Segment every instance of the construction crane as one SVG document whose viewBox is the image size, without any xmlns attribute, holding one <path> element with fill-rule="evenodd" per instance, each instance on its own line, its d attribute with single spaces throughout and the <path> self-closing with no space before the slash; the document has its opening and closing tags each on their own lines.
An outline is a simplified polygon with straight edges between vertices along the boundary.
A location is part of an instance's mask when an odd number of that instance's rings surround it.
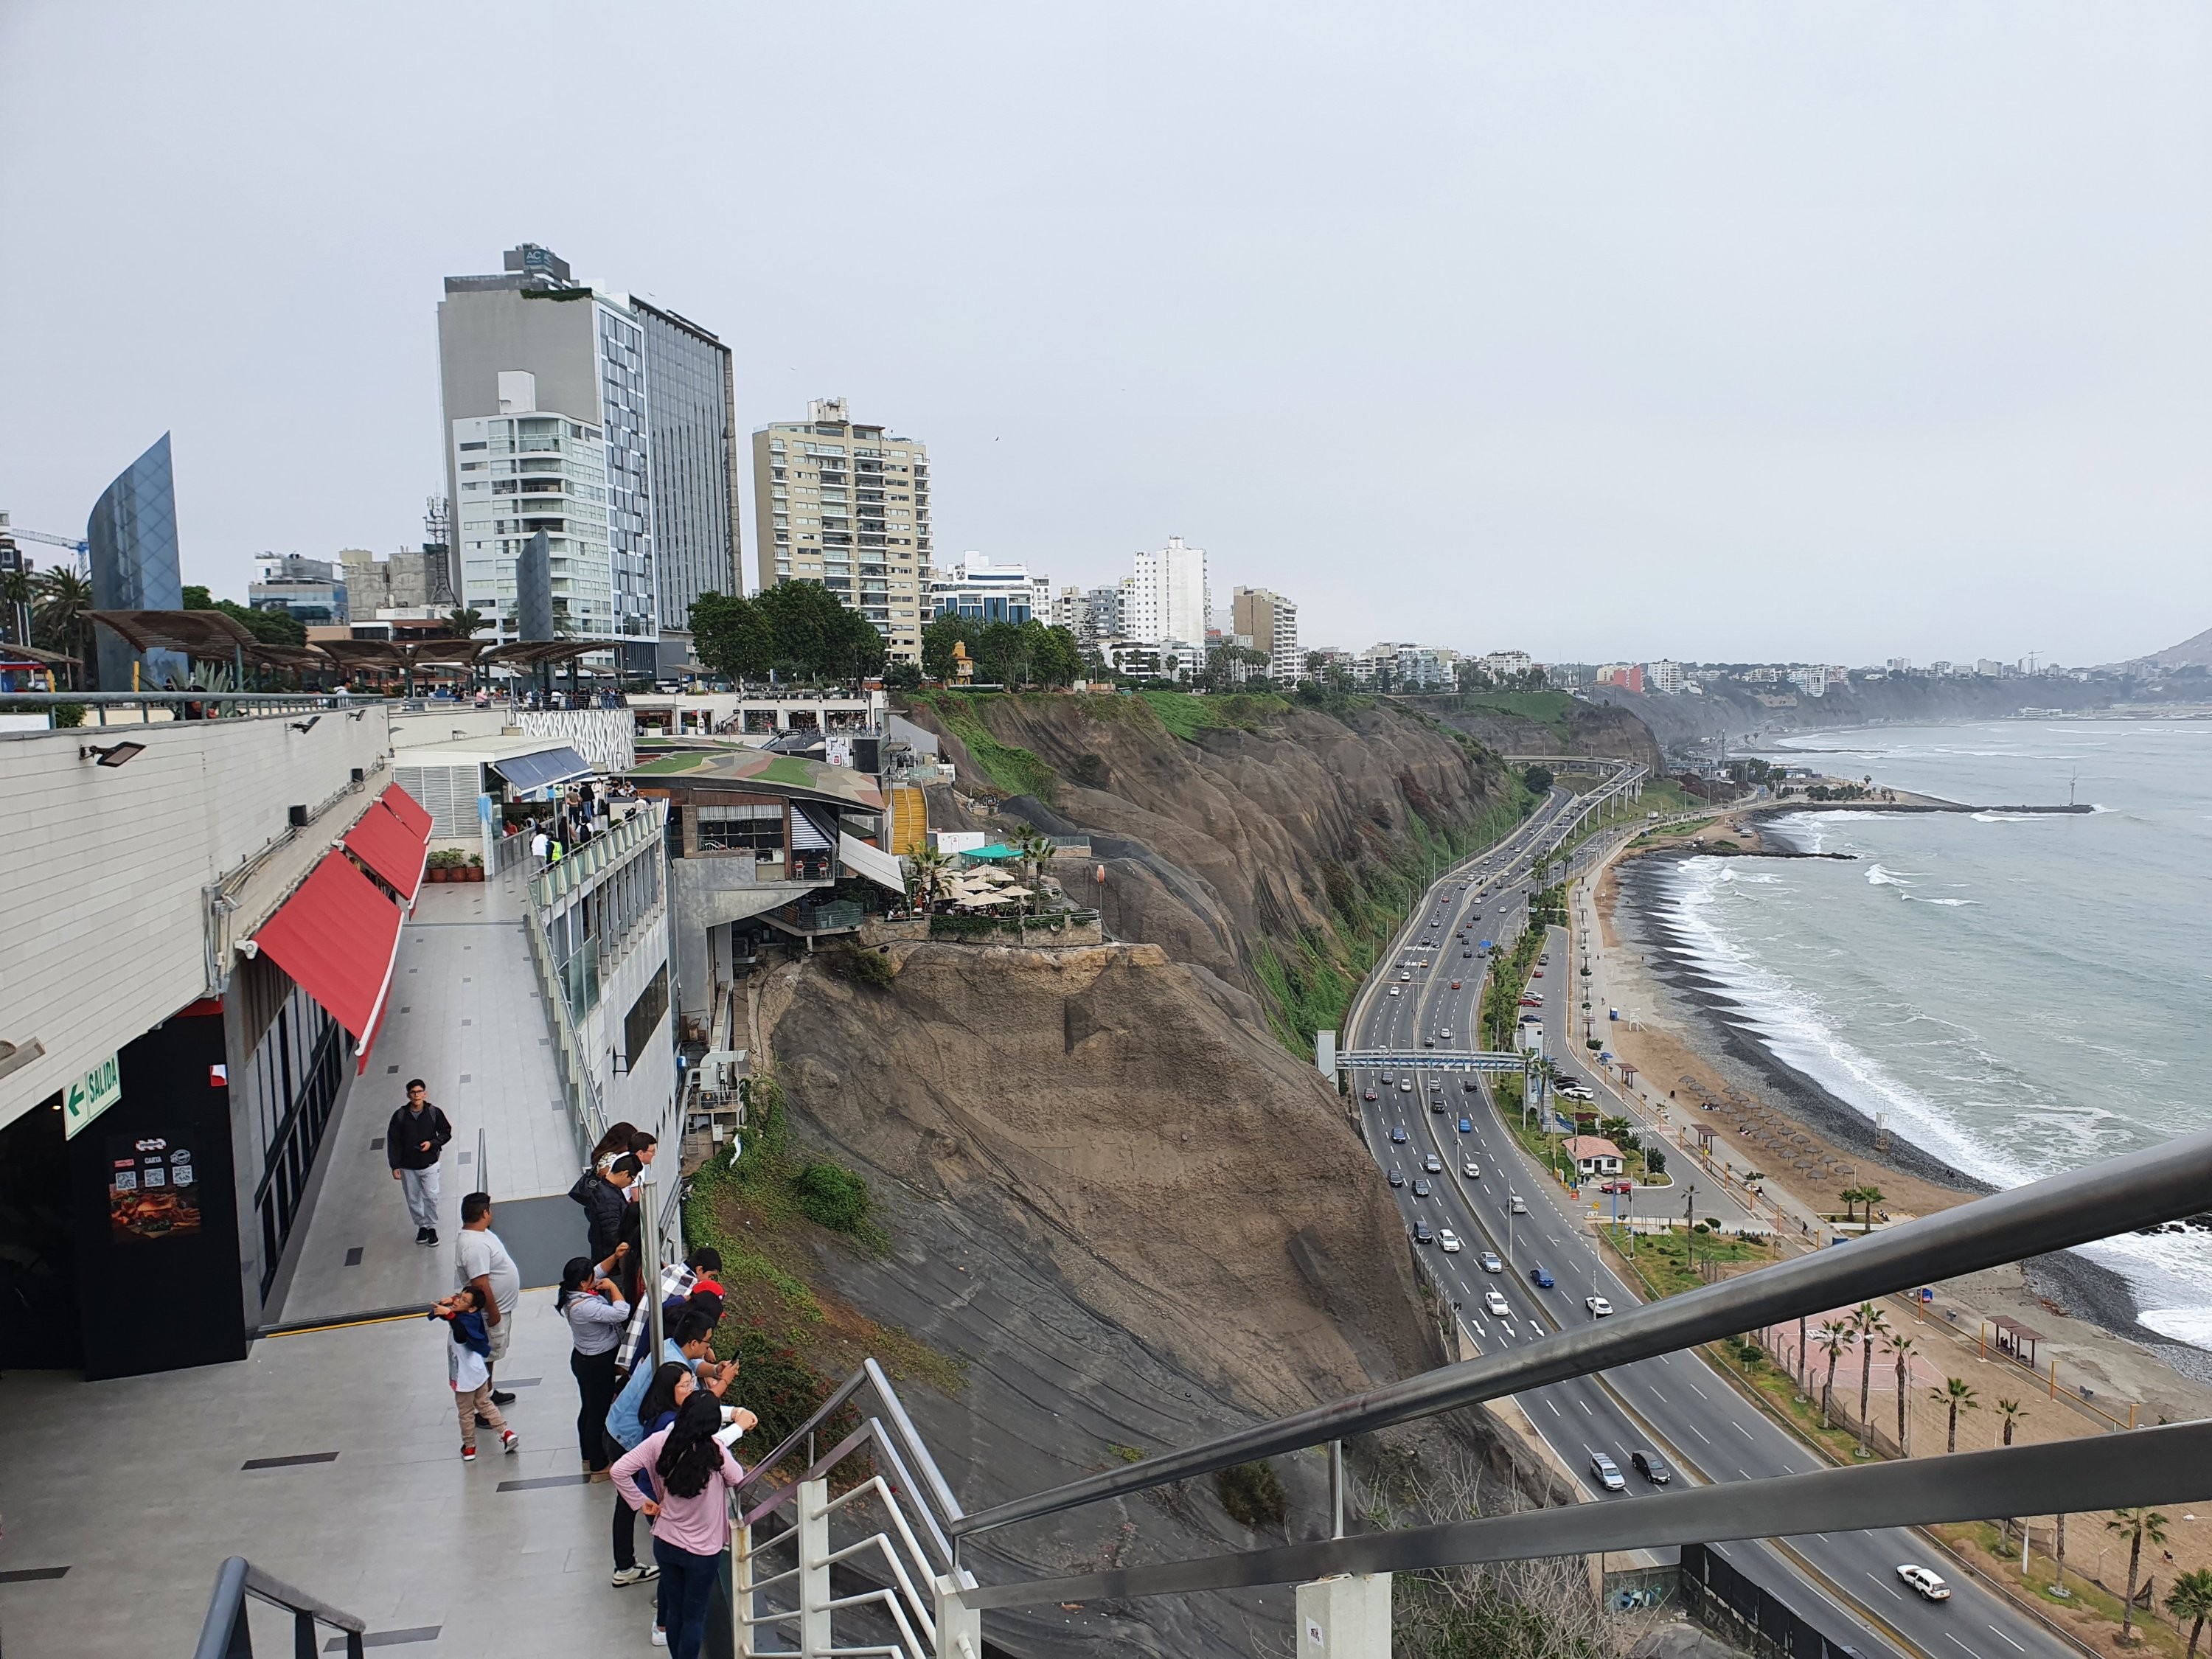
<svg viewBox="0 0 2212 1659">
<path fill-rule="evenodd" d="M 85 540 L 11 526 L 9 514 L 0 511 L 0 572 L 28 574 L 28 563 L 21 559 L 19 550 L 9 544 L 32 541 L 70 549 L 76 556 L 75 568 L 80 577 L 89 577 L 88 543 Z M 7 602 L 3 613 L 9 643 L 29 645 L 32 626 L 27 602 Z"/>
</svg>

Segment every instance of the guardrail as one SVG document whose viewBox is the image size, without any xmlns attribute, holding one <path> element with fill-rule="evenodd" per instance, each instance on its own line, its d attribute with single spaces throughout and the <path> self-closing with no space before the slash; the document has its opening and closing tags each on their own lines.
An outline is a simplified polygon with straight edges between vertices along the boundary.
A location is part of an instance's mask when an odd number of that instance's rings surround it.
<svg viewBox="0 0 2212 1659">
<path fill-rule="evenodd" d="M 302 1659 L 318 1653 L 317 1626 L 327 1626 L 340 1632 L 348 1659 L 362 1659 L 367 1625 L 360 1618 L 335 1608 L 274 1578 L 240 1557 L 230 1557 L 221 1565 L 195 1652 L 195 1659 L 252 1659 L 253 1644 L 245 1603 L 248 1596 L 290 1613 L 294 1623 L 292 1652 Z"/>
<path fill-rule="evenodd" d="M 139 724 L 152 724 L 156 709 L 170 720 L 209 718 L 276 718 L 303 713 L 348 709 L 357 713 L 383 705 L 382 700 L 321 693 L 257 693 L 206 691 L 108 693 L 64 691 L 0 693 L 0 713 L 48 712 L 65 704 L 81 708 L 94 726 L 109 725 L 108 714 L 137 711 Z M 188 708 L 204 711 L 188 715 Z"/>
</svg>

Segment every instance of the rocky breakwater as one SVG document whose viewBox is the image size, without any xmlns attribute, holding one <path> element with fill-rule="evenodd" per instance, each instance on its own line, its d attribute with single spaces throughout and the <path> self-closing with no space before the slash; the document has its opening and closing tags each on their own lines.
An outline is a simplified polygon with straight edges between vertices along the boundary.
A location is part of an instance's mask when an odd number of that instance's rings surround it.
<svg viewBox="0 0 2212 1659">
<path fill-rule="evenodd" d="M 1150 691 L 1138 696 L 936 696 L 918 699 L 911 717 L 937 732 L 967 791 L 994 797 L 1000 814 L 1055 833 L 1086 832 L 1108 874 L 1098 902 L 1113 937 L 1150 942 L 1218 982 L 1260 995 L 1276 1035 L 1292 1045 L 1309 1042 L 1315 1025 L 1334 1026 L 1352 989 L 1421 886 L 1430 863 L 1504 834 L 1533 803 L 1496 752 L 1421 715 L 1376 700 L 1345 698 L 1316 708 L 1272 696 L 1200 697 Z M 933 827 L 988 826 L 942 788 L 932 791 Z"/>
<path fill-rule="evenodd" d="M 1273 1040 L 1255 998 L 1143 944 L 1048 951 L 939 943 L 884 946 L 892 973 L 844 974 L 824 957 L 775 969 L 758 996 L 758 1029 L 784 1096 L 793 1137 L 866 1177 L 884 1246 L 872 1254 L 823 1238 L 817 1264 L 842 1299 L 951 1360 L 963 1380 L 949 1394 L 915 1381 L 908 1401 L 956 1491 L 972 1510 L 1429 1367 L 1443 1358 L 1401 1223 L 1333 1089 Z M 1213 1482 L 1203 1480 L 1040 1522 L 986 1539 L 969 1557 L 986 1579 L 1061 1573 L 1326 1534 L 1325 1462 L 1318 1452 L 1274 1460 L 1288 1504 L 1283 1518 L 1256 1531 L 1231 1519 Z M 1270 1590 L 992 1616 L 993 1643 L 1019 1653 L 1245 1654 L 1287 1640 L 1288 1594 Z M 1506 1458 L 1477 1425 L 1459 1424 L 1459 1449 Z M 1419 1456 L 1448 1430 L 1408 1429 L 1399 1443 Z"/>
</svg>

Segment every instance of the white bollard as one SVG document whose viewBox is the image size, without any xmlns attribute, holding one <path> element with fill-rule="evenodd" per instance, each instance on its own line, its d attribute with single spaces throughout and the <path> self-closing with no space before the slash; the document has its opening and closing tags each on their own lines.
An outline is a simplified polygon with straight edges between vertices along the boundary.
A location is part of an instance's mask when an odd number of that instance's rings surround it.
<svg viewBox="0 0 2212 1659">
<path fill-rule="evenodd" d="M 1298 1659 L 1390 1659 L 1392 1645 L 1391 1575 L 1386 1573 L 1358 1576 L 1338 1575 L 1297 1586 L 1295 1650 Z"/>
</svg>

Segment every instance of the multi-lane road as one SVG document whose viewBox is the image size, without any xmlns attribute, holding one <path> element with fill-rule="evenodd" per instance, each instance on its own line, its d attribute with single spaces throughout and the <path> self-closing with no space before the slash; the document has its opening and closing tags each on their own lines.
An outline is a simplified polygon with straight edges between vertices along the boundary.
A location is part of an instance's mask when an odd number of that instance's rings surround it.
<svg viewBox="0 0 2212 1659">
<path fill-rule="evenodd" d="M 1352 1074 L 1369 1146 L 1389 1176 L 1408 1225 L 1454 1233 L 1463 1247 L 1452 1254 L 1431 1243 L 1420 1253 L 1473 1341 L 1486 1353 L 1515 1347 L 1592 1316 L 1584 1298 L 1595 1294 L 1624 1309 L 1640 1299 L 1609 1270 L 1559 1186 L 1522 1154 L 1480 1082 L 1470 1075 L 1419 1067 Z M 1917 1654 L 1929 1659 L 2061 1659 L 2073 1650 L 1932 1555 L 1927 1540 L 1902 1528 L 1722 1546 L 1718 1552 L 1835 1640 L 1869 1656 Z M 1821 1462 L 1691 1352 L 1658 1358 L 1521 1394 L 1516 1401 L 1565 1467 L 1600 1500 L 1649 1490 L 1631 1465 L 1634 1451 L 1657 1452 L 1683 1480 L 1722 1482 L 1813 1471 Z M 1477 947 L 1483 939 L 1508 944 L 1522 927 L 1534 850 L 1548 843 L 1573 799 L 1557 790 L 1506 844 L 1438 882 L 1356 1006 L 1347 1048 L 1370 1053 L 1474 1050 L 1486 962 Z M 1553 929 L 1545 954 L 1546 1026 L 1549 1052 L 1564 1055 L 1571 1010 L 1566 934 Z M 1914 1562 L 1935 1565 L 1952 1584 L 1948 1602 L 1924 1602 L 1898 1580 L 1897 1567 Z M 1628 1480 L 1628 1493 L 1606 1493 L 1591 1468 L 1597 1453 L 1607 1455 Z M 1492 1291 L 1504 1301 L 1502 1316 L 1485 1304 Z M 1549 1289 L 1532 1282 L 1536 1267 L 1553 1279 Z M 1494 1255 L 1501 1271 L 1485 1271 L 1484 1253 Z"/>
</svg>

